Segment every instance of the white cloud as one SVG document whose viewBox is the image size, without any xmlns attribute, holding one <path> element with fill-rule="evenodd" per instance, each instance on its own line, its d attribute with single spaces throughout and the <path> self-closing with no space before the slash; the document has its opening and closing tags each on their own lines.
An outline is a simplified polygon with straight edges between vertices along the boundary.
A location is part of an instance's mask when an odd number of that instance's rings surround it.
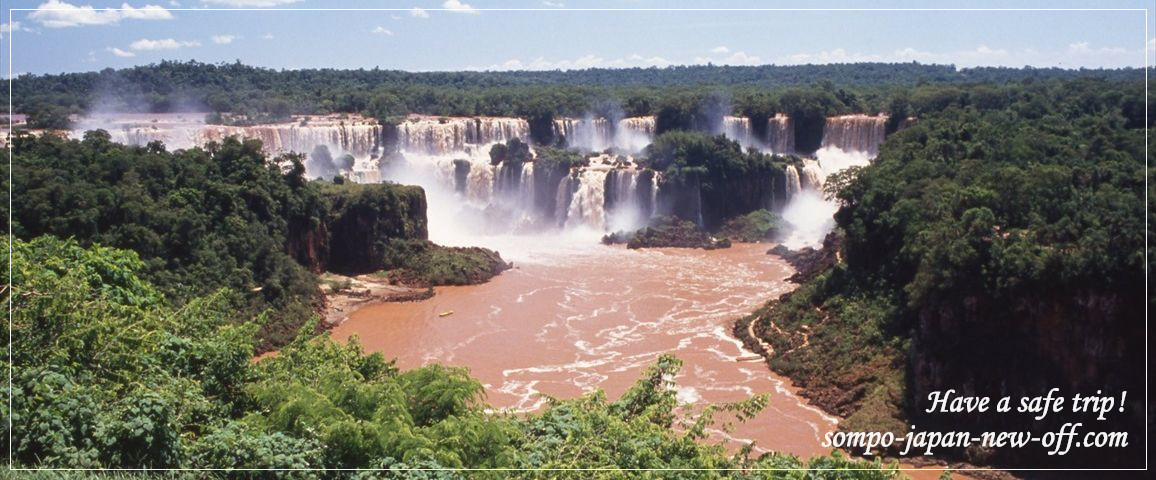
<svg viewBox="0 0 1156 480">
<path fill-rule="evenodd" d="M 266 40 L 271 40 L 275 38 L 275 36 L 271 33 L 267 33 L 263 35 L 262 38 Z"/>
<path fill-rule="evenodd" d="M 672 65 L 670 61 L 658 56 L 645 57 L 636 53 L 624 58 L 609 59 L 592 54 L 588 54 L 571 60 L 564 60 L 552 61 L 541 57 L 528 61 L 513 59 L 484 68 L 472 67 L 467 69 L 476 70 L 567 70 L 595 68 L 618 68 L 662 66 Z"/>
<path fill-rule="evenodd" d="M 1068 49 L 1068 53 L 1076 55 L 1086 55 L 1090 54 L 1103 55 L 1113 55 L 1124 54 L 1128 50 L 1118 47 L 1109 48 L 1111 47 L 1091 48 L 1089 42 L 1078 42 L 1069 45 Z"/>
<path fill-rule="evenodd" d="M 707 63 L 725 65 L 754 65 L 762 63 L 761 58 L 757 56 L 748 54 L 742 51 L 735 51 L 732 53 L 730 49 L 721 45 L 711 50 L 715 55 L 707 57 L 696 57 L 693 63 L 700 64 L 705 64 Z"/>
<path fill-rule="evenodd" d="M 969 49 L 939 52 L 924 51 L 909 47 L 882 53 L 870 53 L 837 49 L 815 52 L 803 52 L 776 58 L 776 63 L 787 64 L 821 64 L 867 62 L 913 62 L 956 65 L 960 67 L 992 66 L 1020 67 L 1027 65 L 1042 67 L 1058 66 L 1065 68 L 1104 68 L 1139 67 L 1140 50 L 1118 47 L 1098 47 L 1088 42 L 1076 42 L 1055 48 L 1029 47 L 1013 50 L 982 45 Z"/>
<path fill-rule="evenodd" d="M 28 29 L 22 27 L 21 23 L 18 21 L 14 21 L 10 23 L 0 23 L 0 39 L 3 39 L 5 35 L 11 32 L 22 31 L 28 31 Z"/>
<path fill-rule="evenodd" d="M 223 45 L 231 43 L 238 38 L 234 35 L 228 34 L 223 35 L 215 35 L 211 37 L 211 41 L 215 44 Z"/>
<path fill-rule="evenodd" d="M 370 33 L 391 36 L 395 34 L 390 30 L 380 26 L 375 27 Z"/>
<path fill-rule="evenodd" d="M 461 13 L 476 14 L 480 12 L 470 5 L 460 1 L 461 0 L 445 0 L 442 7 L 447 10 L 456 13 Z"/>
<path fill-rule="evenodd" d="M 154 5 L 146 5 L 139 8 L 133 7 L 126 3 L 122 4 L 119 10 L 115 10 L 106 8 L 98 9 L 89 5 L 81 6 L 71 4 L 58 0 L 48 0 L 29 15 L 30 19 L 48 28 L 60 28 L 90 25 L 106 25 L 115 24 L 124 19 L 147 20 L 165 20 L 173 18 L 172 14 L 162 7 Z"/>
<path fill-rule="evenodd" d="M 119 49 L 115 47 L 111 47 L 107 49 L 107 50 L 117 57 L 133 57 L 137 55 L 132 52 Z"/>
<path fill-rule="evenodd" d="M 200 43 L 195 41 L 178 41 L 170 38 L 156 40 L 146 39 L 142 39 L 132 42 L 129 47 L 130 49 L 140 51 L 167 50 L 177 49 L 185 47 L 193 47 L 200 46 Z"/>
<path fill-rule="evenodd" d="M 429 18 L 429 13 L 425 10 L 418 7 L 414 7 L 409 10 L 409 12 L 412 17 L 423 18 Z"/>
<path fill-rule="evenodd" d="M 226 5 L 225 6 L 241 8 L 257 8 L 274 7 L 298 2 L 302 0 L 202 0 L 204 3 Z"/>
<path fill-rule="evenodd" d="M 563 8 L 566 6 L 561 2 L 553 2 L 548 0 L 544 0 L 546 1 L 543 1 L 543 5 L 554 8 Z"/>
</svg>

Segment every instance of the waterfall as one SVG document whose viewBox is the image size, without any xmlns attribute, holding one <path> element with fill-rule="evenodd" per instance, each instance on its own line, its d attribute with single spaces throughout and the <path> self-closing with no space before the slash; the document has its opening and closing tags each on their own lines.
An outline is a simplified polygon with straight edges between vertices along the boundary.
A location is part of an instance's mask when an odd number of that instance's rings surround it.
<svg viewBox="0 0 1156 480">
<path fill-rule="evenodd" d="M 101 128 L 108 131 L 113 141 L 130 145 L 145 145 L 153 141 L 162 141 L 170 150 L 191 148 L 204 145 L 212 141 L 218 142 L 229 136 L 261 140 L 265 154 L 274 155 L 292 152 L 308 154 L 318 146 L 325 146 L 330 149 L 335 157 L 346 154 L 359 158 L 372 156 L 380 145 L 382 128 L 372 120 L 359 117 L 343 120 L 332 117 L 303 117 L 303 123 L 289 123 L 249 126 L 206 125 L 201 121 L 182 118 L 178 122 L 167 118 L 178 114 L 157 114 L 158 119 L 142 121 L 126 114 L 127 119 L 105 116 L 84 117 L 70 134 L 74 138 L 81 138 L 85 130 Z"/>
<path fill-rule="evenodd" d="M 568 146 L 589 152 L 602 152 L 611 148 L 621 153 L 638 153 L 652 142 L 655 135 L 655 117 L 629 117 L 613 122 L 606 119 L 588 116 L 580 119 L 562 118 L 554 119 L 554 132 L 556 136 L 565 136 Z"/>
<path fill-rule="evenodd" d="M 783 114 L 776 114 L 775 116 L 768 119 L 766 145 L 772 153 L 784 155 L 795 153 L 795 133 L 793 123 L 790 118 Z"/>
<path fill-rule="evenodd" d="M 821 192 L 825 181 L 825 175 L 824 171 L 816 160 L 805 159 L 800 178 L 800 191 L 805 190 L 809 190 Z"/>
<path fill-rule="evenodd" d="M 877 154 L 879 145 L 883 141 L 888 117 L 884 115 L 872 116 L 861 114 L 832 117 L 827 119 L 824 128 L 822 143 L 823 148 L 832 147 L 849 152 L 862 152 L 871 157 Z"/>
<path fill-rule="evenodd" d="M 588 168 L 579 172 L 577 180 L 578 186 L 570 200 L 565 222 L 566 227 L 587 226 L 601 231 L 604 227 L 604 202 L 605 184 L 608 170 Z"/>
<path fill-rule="evenodd" d="M 801 171 L 792 166 L 787 169 L 788 190 L 797 189 L 789 198 L 788 204 L 782 213 L 782 218 L 790 226 L 787 237 L 780 242 L 790 248 L 817 247 L 822 244 L 823 239 L 835 226 L 833 216 L 839 208 L 835 200 L 824 198 L 822 189 L 828 177 L 851 167 L 869 165 L 871 157 L 865 152 L 855 151 L 849 152 L 835 146 L 829 146 L 819 150 L 816 154 L 817 159 L 805 159 Z M 795 181 L 800 182 L 796 188 L 790 185 Z"/>
<path fill-rule="evenodd" d="M 797 168 L 791 164 L 786 167 L 786 187 L 787 195 L 786 197 L 788 201 L 793 198 L 801 192 L 802 188 L 800 181 L 800 176 Z"/>
<path fill-rule="evenodd" d="M 538 170 L 533 149 L 525 162 L 506 161 L 494 166 L 488 153 L 495 144 L 513 139 L 529 140 L 529 124 L 525 119 L 496 117 L 440 117 L 411 115 L 397 125 L 382 127 L 371 119 L 353 116 L 309 116 L 278 124 L 247 126 L 206 125 L 201 114 L 194 116 L 168 115 L 114 115 L 81 126 L 108 130 L 114 141 L 139 145 L 162 140 L 170 149 L 189 148 L 235 135 L 262 141 L 265 152 L 271 155 L 294 152 L 308 155 L 306 162 L 309 177 L 327 179 L 339 173 L 354 182 L 371 183 L 387 181 L 420 186 L 425 190 L 431 239 L 449 244 L 463 244 L 478 234 L 500 234 L 561 227 L 581 230 L 638 229 L 655 211 L 658 178 L 655 172 L 638 170 L 629 153 L 640 151 L 654 139 L 655 117 L 558 119 L 554 128 L 589 150 L 614 148 L 615 154 L 590 157 L 588 164 L 573 171 L 552 166 Z M 72 133 L 79 139 L 83 129 Z"/>
<path fill-rule="evenodd" d="M 609 231 L 634 230 L 645 225 L 645 221 L 651 216 L 649 207 L 644 208 L 638 194 L 639 171 L 621 168 L 610 171 L 606 176 L 606 184 L 604 188 L 604 196 L 605 226 Z"/>
<path fill-rule="evenodd" d="M 573 195 L 573 187 L 574 181 L 572 175 L 566 175 L 560 180 L 556 195 L 555 211 L 554 218 L 559 226 L 565 226 L 567 219 L 570 205 Z"/>
<path fill-rule="evenodd" d="M 562 118 L 554 120 L 555 136 L 564 136 L 569 146 L 589 152 L 600 152 L 615 146 L 614 139 L 614 129 L 612 124 L 604 118 L 596 118 L 588 116 L 581 119 Z"/>
<path fill-rule="evenodd" d="M 723 121 L 722 132 L 726 137 L 739 143 L 744 149 L 749 148 L 755 148 L 760 149 L 764 148 L 763 142 L 759 141 L 757 137 L 754 133 L 749 119 L 745 117 L 724 116 Z"/>
<path fill-rule="evenodd" d="M 440 117 L 412 116 L 396 126 L 397 138 L 397 147 L 400 151 L 430 155 L 444 155 L 464 151 L 469 147 L 479 147 L 501 142 L 516 138 L 526 141 L 529 136 L 529 124 L 525 119 L 504 117 L 454 117 L 450 118 Z"/>
<path fill-rule="evenodd" d="M 522 167 L 518 206 L 524 212 L 528 213 L 533 211 L 535 200 L 535 190 L 534 167 L 533 163 L 529 162 L 523 162 Z"/>
<path fill-rule="evenodd" d="M 649 206 L 649 212 L 646 218 L 653 218 L 658 210 L 658 204 L 657 197 L 659 189 L 659 178 L 658 173 L 651 174 Z"/>
</svg>

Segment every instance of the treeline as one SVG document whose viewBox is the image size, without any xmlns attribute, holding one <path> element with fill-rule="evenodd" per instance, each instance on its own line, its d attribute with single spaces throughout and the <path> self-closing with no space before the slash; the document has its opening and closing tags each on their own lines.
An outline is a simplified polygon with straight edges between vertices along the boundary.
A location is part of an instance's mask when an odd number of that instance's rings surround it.
<svg viewBox="0 0 1156 480">
<path fill-rule="evenodd" d="M 591 112 L 609 117 L 658 114 L 668 102 L 701 104 L 704 96 L 718 96 L 728 110 L 757 114 L 762 111 L 794 113 L 790 98 L 780 105 L 767 104 L 765 96 L 769 90 L 779 95 L 829 96 L 834 104 L 825 106 L 824 114 L 890 111 L 891 101 L 902 91 L 947 85 L 1002 84 L 1056 80 L 1099 79 L 1114 82 L 1142 80 L 1143 69 L 1089 70 L 984 68 L 960 69 L 945 65 L 871 63 L 792 66 L 706 66 L 530 72 L 406 72 L 390 70 L 272 70 L 243 65 L 169 61 L 119 70 L 53 75 L 23 75 L 13 81 L 12 101 L 16 112 L 29 114 L 32 127 L 55 128 L 68 114 L 91 111 L 140 112 L 198 111 L 227 112 L 258 118 L 283 118 L 290 113 L 363 113 L 386 121 L 408 113 L 454 116 L 490 115 L 534 118 L 554 116 L 578 116 Z"/>
<path fill-rule="evenodd" d="M 922 430 L 1049 431 L 1072 416 L 1036 421 L 1021 416 L 921 415 L 929 391 L 953 389 L 975 395 L 1036 396 L 1058 386 L 1067 394 L 1101 391 L 1112 394 L 1143 391 L 1144 313 L 1150 297 L 1145 285 L 1145 217 L 1153 212 L 1145 203 L 1145 125 L 1134 109 L 1141 82 L 1114 85 L 1075 79 L 1013 86 L 982 86 L 963 91 L 968 101 L 946 101 L 938 111 L 922 113 L 917 123 L 888 137 L 871 167 L 853 170 L 828 180 L 829 191 L 842 205 L 836 216 L 841 262 L 752 316 L 756 328 L 774 348 L 773 367 L 796 378 L 810 398 L 845 417 L 843 429 L 905 432 L 911 422 Z M 1058 459 L 1033 450 L 951 451 L 976 463 L 1064 466 L 1135 467 L 1143 442 L 1132 442 L 1130 449 L 1083 449 Z M 1134 440 L 1143 436 L 1144 400 L 1129 401 L 1115 417 L 1096 423 L 1096 429 L 1128 431 Z"/>
</svg>

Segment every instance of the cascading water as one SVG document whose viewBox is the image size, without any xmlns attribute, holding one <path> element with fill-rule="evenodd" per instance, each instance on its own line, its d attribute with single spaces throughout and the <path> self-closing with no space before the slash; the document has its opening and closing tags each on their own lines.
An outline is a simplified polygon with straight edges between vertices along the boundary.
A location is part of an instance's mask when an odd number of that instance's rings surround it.
<svg viewBox="0 0 1156 480">
<path fill-rule="evenodd" d="M 616 162 L 617 156 L 640 152 L 654 140 L 656 117 L 556 119 L 555 132 L 566 136 L 571 145 L 591 153 L 612 149 L 616 155 L 595 157 L 592 165 L 571 177 L 552 172 L 548 178 L 535 179 L 534 162 L 494 166 L 489 155 L 492 146 L 516 138 L 529 142 L 530 124 L 521 118 L 411 116 L 394 127 L 382 127 L 372 120 L 359 117 L 315 116 L 297 118 L 294 122 L 244 127 L 204 124 L 203 114 L 119 115 L 108 117 L 95 116 L 82 120 L 73 137 L 79 137 L 85 129 L 105 128 L 116 142 L 141 145 L 160 140 L 173 149 L 194 147 L 232 135 L 261 139 L 268 154 L 296 152 L 328 160 L 305 162 L 312 167 L 332 165 L 353 181 L 369 183 L 387 180 L 423 186 L 427 193 L 432 236 L 440 242 L 462 244 L 453 240 L 467 232 L 511 232 L 528 223 L 574 227 L 580 225 L 599 231 L 637 228 L 653 215 L 657 201 L 657 174 L 640 172 L 632 162 Z M 795 225 L 825 223 L 834 207 L 820 195 L 827 177 L 848 167 L 869 164 L 885 134 L 886 116 L 850 115 L 828 118 L 821 147 L 815 159 L 786 169 L 787 220 Z M 742 145 L 782 154 L 794 152 L 794 127 L 790 118 L 781 114 L 767 119 L 766 136 L 757 136 L 749 118 L 724 116 L 719 131 Z M 824 228 L 796 229 L 813 231 L 806 239 L 793 242 L 795 246 L 819 244 Z M 306 173 L 312 178 L 332 176 L 334 167 Z M 385 152 L 387 144 L 397 148 L 393 153 Z"/>
<path fill-rule="evenodd" d="M 600 168 L 585 168 L 579 172 L 577 177 L 578 187 L 574 192 L 567 211 L 565 226 L 574 228 L 583 226 L 600 231 L 604 229 L 605 213 L 604 209 L 605 199 L 604 195 L 606 179 L 609 170 Z"/>
<path fill-rule="evenodd" d="M 554 120 L 555 136 L 565 136 L 568 146 L 590 152 L 599 152 L 614 147 L 614 128 L 607 119 L 588 116 L 581 119 L 562 118 Z"/>
<path fill-rule="evenodd" d="M 465 151 L 470 147 L 486 146 L 516 138 L 527 140 L 529 136 L 529 123 L 524 119 L 508 117 L 438 117 L 412 116 L 396 126 L 398 151 L 431 155 L 449 155 Z"/>
<path fill-rule="evenodd" d="M 638 187 L 639 177 L 639 172 L 632 169 L 617 169 L 609 172 L 606 178 L 605 195 L 606 228 L 612 231 L 631 230 L 636 229 L 645 224 L 652 214 L 651 208 L 643 206 Z"/>
<path fill-rule="evenodd" d="M 768 119 L 766 146 L 772 153 L 783 155 L 795 153 L 795 132 L 793 124 L 790 118 L 782 114 L 778 114 Z"/>
<path fill-rule="evenodd" d="M 766 148 L 764 142 L 760 141 L 753 131 L 750 120 L 746 117 L 724 116 L 722 127 L 724 131 L 720 132 L 730 139 L 739 143 L 744 149 L 749 148 L 754 148 L 762 150 Z"/>
<path fill-rule="evenodd" d="M 351 177 L 373 179 L 373 175 L 366 173 L 375 170 L 371 160 L 379 154 L 383 129 L 372 120 L 360 117 L 306 116 L 294 122 L 264 125 L 244 126 L 209 125 L 204 123 L 205 113 L 188 113 L 184 114 L 94 114 L 81 118 L 69 136 L 80 139 L 85 131 L 93 129 L 105 129 L 114 142 L 142 146 L 154 141 L 161 141 L 171 150 L 192 148 L 233 136 L 261 140 L 264 152 L 270 156 L 293 152 L 309 155 L 319 146 L 325 146 L 333 159 L 349 155 L 355 159 L 352 170 L 347 170 Z"/>
<path fill-rule="evenodd" d="M 800 191 L 805 190 L 822 191 L 826 176 L 818 161 L 809 159 L 804 159 L 800 177 Z"/>
<path fill-rule="evenodd" d="M 840 116 L 828 118 L 825 124 L 822 143 L 822 148 L 833 147 L 848 152 L 861 152 L 873 157 L 878 153 L 878 147 L 884 139 L 888 117 L 884 115 L 873 116 L 858 114 Z"/>
<path fill-rule="evenodd" d="M 848 115 L 829 118 L 824 129 L 823 147 L 815 153 L 817 158 L 804 160 L 802 169 L 788 168 L 788 189 L 791 190 L 792 174 L 799 179 L 798 195 L 791 195 L 789 203 L 782 213 L 783 219 L 792 227 L 782 243 L 790 248 L 818 247 L 827 233 L 835 227 L 833 216 L 839 208 L 835 199 L 825 198 L 822 191 L 828 177 L 849 168 L 869 165 L 885 135 L 886 116 Z"/>
<path fill-rule="evenodd" d="M 655 134 L 655 117 L 631 117 L 612 122 L 604 118 L 589 116 L 580 119 L 568 118 L 554 119 L 554 132 L 556 136 L 564 136 L 569 146 L 588 152 L 602 152 L 608 149 L 627 154 L 639 152 L 652 142 Z"/>
<path fill-rule="evenodd" d="M 801 192 L 802 188 L 800 180 L 800 176 L 797 168 L 793 165 L 788 165 L 786 168 L 786 182 L 787 198 L 789 199 L 793 198 Z"/>
<path fill-rule="evenodd" d="M 652 116 L 646 116 L 642 117 L 630 117 L 622 119 L 616 124 L 615 137 L 615 145 L 619 148 L 626 152 L 635 153 L 640 152 L 653 141 L 656 134 L 656 117 Z"/>
</svg>

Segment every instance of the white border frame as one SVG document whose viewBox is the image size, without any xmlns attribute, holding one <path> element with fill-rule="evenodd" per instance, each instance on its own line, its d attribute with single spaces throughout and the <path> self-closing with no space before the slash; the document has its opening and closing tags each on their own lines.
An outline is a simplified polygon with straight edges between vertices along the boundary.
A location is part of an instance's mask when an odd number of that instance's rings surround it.
<svg viewBox="0 0 1156 480">
<path fill-rule="evenodd" d="M 13 468 L 12 418 L 13 367 L 12 358 L 12 301 L 8 301 L 8 472 L 177 472 L 184 471 L 207 472 L 382 472 L 399 471 L 504 472 L 684 472 L 709 471 L 716 472 L 807 471 L 867 471 L 912 472 L 917 471 L 986 472 L 1147 472 L 1150 447 L 1148 435 L 1148 363 L 1148 302 L 1144 302 L 1144 427 L 1144 468 L 950 468 L 945 466 L 941 468 L 709 468 Z M 1148 59 L 1148 8 L 475 8 L 476 12 L 1144 12 L 1144 36 L 1141 48 L 1144 58 L 1144 99 L 1148 100 L 1148 72 L 1153 68 Z M 409 12 L 410 8 L 164 8 L 170 12 Z M 1144 208 L 1144 297 L 1148 295 L 1149 216 L 1148 211 L 1148 101 L 1144 106 Z M 12 142 L 8 143 L 8 290 L 12 294 L 12 176 Z M 13 131 L 12 83 L 15 78 L 12 70 L 14 31 L 8 31 L 8 132 Z M 12 12 L 35 12 L 40 8 L 8 8 L 8 25 L 12 24 Z M 446 8 L 422 8 L 428 12 L 455 12 Z M 117 12 L 126 8 L 97 8 Z"/>
</svg>

